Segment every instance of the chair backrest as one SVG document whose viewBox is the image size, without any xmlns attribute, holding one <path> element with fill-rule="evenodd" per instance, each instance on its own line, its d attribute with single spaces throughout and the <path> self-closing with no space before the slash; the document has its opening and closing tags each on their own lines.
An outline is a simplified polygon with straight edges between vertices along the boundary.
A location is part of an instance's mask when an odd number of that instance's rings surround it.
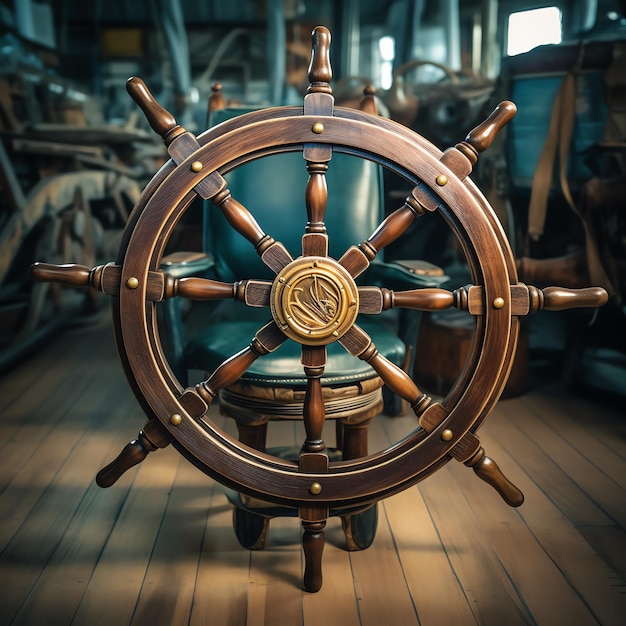
<svg viewBox="0 0 626 626">
<path fill-rule="evenodd" d="M 236 168 L 225 176 L 233 197 L 250 211 L 265 232 L 284 244 L 294 258 L 301 256 L 301 240 L 307 220 L 305 194 L 308 172 L 301 152 L 278 154 L 256 160 Z M 329 164 L 327 175 L 328 200 L 325 221 L 329 236 L 330 256 L 338 258 L 352 245 L 357 244 L 369 237 L 385 216 L 381 167 L 364 159 L 345 154 L 335 153 Z M 219 208 L 206 202 L 204 221 L 204 249 L 214 257 L 216 274 L 223 280 L 232 281 L 247 277 L 271 279 L 274 275 L 260 260 L 252 245 L 229 225 Z M 227 110 L 213 112 L 213 124 L 232 116 Z"/>
<path fill-rule="evenodd" d="M 574 71 L 576 78 L 576 91 L 574 99 L 561 103 L 561 114 L 569 107 L 574 109 L 574 115 L 571 140 L 568 152 L 567 176 L 570 186 L 577 190 L 594 175 L 587 162 L 586 151 L 603 138 L 605 123 L 608 111 L 605 95 L 605 71 L 612 58 L 612 42 L 596 42 L 583 48 L 579 45 L 543 46 L 514 57 L 507 57 L 503 62 L 503 75 L 508 83 L 507 97 L 516 103 L 519 111 L 507 127 L 507 154 L 513 185 L 518 189 L 530 189 L 539 157 L 550 130 L 551 123 L 560 122 L 559 117 L 551 120 L 553 105 L 565 76 Z"/>
</svg>

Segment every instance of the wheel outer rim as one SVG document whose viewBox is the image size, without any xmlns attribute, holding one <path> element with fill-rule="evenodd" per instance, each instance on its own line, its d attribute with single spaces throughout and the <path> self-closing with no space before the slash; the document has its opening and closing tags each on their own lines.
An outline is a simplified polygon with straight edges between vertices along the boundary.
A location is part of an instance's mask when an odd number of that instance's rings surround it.
<svg viewBox="0 0 626 626">
<path fill-rule="evenodd" d="M 121 334 L 118 347 L 124 354 L 134 384 L 154 413 L 183 448 L 222 481 L 254 495 L 277 502 L 296 504 L 304 501 L 356 504 L 394 493 L 421 479 L 450 458 L 446 455 L 494 401 L 491 380 L 501 378 L 501 372 L 509 367 L 512 353 L 509 348 L 511 311 L 506 255 L 511 255 L 507 245 L 505 250 L 487 220 L 476 219 L 475 210 L 491 210 L 433 155 L 433 146 L 416 134 L 413 141 L 396 133 L 394 123 L 388 128 L 379 120 L 374 124 L 342 118 L 324 118 L 324 134 L 312 136 L 311 126 L 318 119 L 312 115 L 286 118 L 279 117 L 245 125 L 208 141 L 167 175 L 148 200 L 131 233 L 122 269 L 119 311 Z M 160 259 L 153 257 L 161 232 L 183 199 L 206 176 L 234 161 L 245 162 L 255 152 L 301 148 L 302 144 L 314 141 L 365 153 L 384 166 L 390 164 L 424 182 L 449 208 L 462 227 L 476 255 L 483 279 L 485 310 L 480 354 L 464 392 L 441 424 L 426 436 L 416 431 L 394 446 L 374 455 L 332 467 L 329 474 L 301 474 L 296 465 L 250 449 L 208 423 L 194 420 L 185 410 L 164 374 L 157 366 L 161 356 L 154 355 L 155 331 L 144 322 L 151 317 L 146 308 L 145 291 L 148 271 L 156 269 Z M 313 481 L 322 483 L 322 493 L 314 498 L 308 488 Z M 497 311 L 486 305 L 498 296 L 504 298 L 504 306 Z M 140 288 L 127 290 L 124 286 L 131 276 L 139 279 Z M 168 417 L 175 413 L 185 416 L 181 425 L 173 427 Z M 448 184 L 442 189 L 434 182 L 441 172 L 447 176 Z M 481 264 L 481 252 L 490 249 L 490 268 Z M 191 161 L 200 161 L 204 168 L 196 174 L 190 168 Z M 445 429 L 452 430 L 453 438 L 444 442 L 440 434 Z M 401 152 L 404 156 L 401 164 L 396 158 Z M 493 373 L 490 378 L 483 376 L 487 370 Z M 290 137 L 288 145 L 282 138 Z"/>
</svg>

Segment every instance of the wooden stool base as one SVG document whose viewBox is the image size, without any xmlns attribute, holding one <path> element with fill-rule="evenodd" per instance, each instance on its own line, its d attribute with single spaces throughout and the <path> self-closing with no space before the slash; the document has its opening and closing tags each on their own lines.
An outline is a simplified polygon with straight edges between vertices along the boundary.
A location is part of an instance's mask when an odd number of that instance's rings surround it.
<svg viewBox="0 0 626 626">
<path fill-rule="evenodd" d="M 425 315 L 422 321 L 418 338 L 414 369 L 416 380 L 433 393 L 440 395 L 446 395 L 459 377 L 464 367 L 469 354 L 474 327 L 474 322 L 472 317 L 461 311 L 446 311 L 445 313 Z M 503 398 L 517 396 L 525 392 L 528 369 L 528 332 L 526 323 L 521 323 L 517 350 L 513 362 L 510 375 L 502 395 Z"/>
</svg>

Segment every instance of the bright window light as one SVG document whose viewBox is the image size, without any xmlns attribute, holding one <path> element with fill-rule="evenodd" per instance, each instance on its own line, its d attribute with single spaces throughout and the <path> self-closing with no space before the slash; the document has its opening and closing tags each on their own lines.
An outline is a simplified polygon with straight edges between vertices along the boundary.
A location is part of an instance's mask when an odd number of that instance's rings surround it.
<svg viewBox="0 0 626 626">
<path fill-rule="evenodd" d="M 395 42 L 394 37 L 386 36 L 379 39 L 379 47 L 380 55 L 382 60 L 381 65 L 381 87 L 388 90 L 392 83 L 393 62 L 395 54 Z"/>
<path fill-rule="evenodd" d="M 556 6 L 541 8 L 509 14 L 508 30 L 507 54 L 511 56 L 526 52 L 539 45 L 560 43 L 562 39 L 561 18 L 561 12 Z"/>
</svg>

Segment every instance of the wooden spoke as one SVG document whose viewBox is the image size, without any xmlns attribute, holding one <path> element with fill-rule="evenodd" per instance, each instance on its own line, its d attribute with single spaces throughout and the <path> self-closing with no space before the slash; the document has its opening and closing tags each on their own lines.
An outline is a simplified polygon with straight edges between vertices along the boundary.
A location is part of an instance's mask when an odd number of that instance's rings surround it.
<svg viewBox="0 0 626 626">
<path fill-rule="evenodd" d="M 259 330 L 248 346 L 222 363 L 212 374 L 208 379 L 196 385 L 195 390 L 200 397 L 205 401 L 207 405 L 211 403 L 220 389 L 227 387 L 237 381 L 256 359 L 276 350 L 287 338 L 273 321 Z"/>
<path fill-rule="evenodd" d="M 350 273 L 355 278 L 365 270 L 381 250 L 403 234 L 417 217 L 424 214 L 426 209 L 412 196 L 408 196 L 405 201 L 404 205 L 387 217 L 367 240 L 356 246 L 351 247 L 342 257 L 339 261 Z"/>
<path fill-rule="evenodd" d="M 424 288 L 399 292 L 395 292 L 393 296 L 393 306 L 398 307 L 409 308 L 424 311 L 434 311 L 447 309 L 455 305 L 455 294 L 444 289 L 430 288 Z"/>
<path fill-rule="evenodd" d="M 253 307 L 269 306 L 269 296 L 271 289 L 271 283 L 267 281 L 251 280 L 228 283 L 196 277 L 176 278 L 161 271 L 148 271 L 145 297 L 148 301 L 157 302 L 178 296 L 193 300 L 215 300 L 232 298 Z M 110 263 L 89 268 L 83 265 L 71 264 L 58 265 L 43 263 L 34 263 L 30 269 L 31 278 L 38 281 L 54 282 L 73 287 L 90 287 L 112 296 L 120 296 L 121 266 Z M 139 288 L 139 280 L 135 282 L 127 281 L 126 287 L 132 289 Z"/>
<path fill-rule="evenodd" d="M 325 409 L 321 381 L 326 362 L 326 346 L 312 346 L 302 345 L 302 361 L 307 378 L 307 386 L 304 403 L 303 414 L 306 437 L 303 447 L 303 452 L 322 452 L 326 447 L 322 438 L 322 434 L 325 418 Z"/>
<path fill-rule="evenodd" d="M 280 272 L 285 266 L 293 260 L 286 248 L 263 231 L 249 211 L 244 206 L 234 199 L 228 189 L 223 189 L 211 198 L 211 202 L 220 208 L 232 227 L 254 245 L 257 252 L 265 264 L 276 273 Z"/>
<path fill-rule="evenodd" d="M 238 283 L 231 284 L 204 278 L 190 277 L 170 280 L 171 288 L 166 291 L 165 297 L 169 298 L 177 296 L 192 300 L 205 301 L 234 298 L 239 294 Z"/>
<path fill-rule="evenodd" d="M 422 311 L 436 311 L 454 307 L 461 308 L 457 291 L 453 292 L 437 288 L 426 288 L 396 292 L 388 289 L 368 286 L 359 288 L 359 313 L 372 314 L 378 314 L 391 308 L 409 308 Z"/>
<path fill-rule="evenodd" d="M 324 222 L 327 203 L 327 189 L 325 173 L 329 166 L 325 163 L 307 162 L 307 169 L 309 173 L 309 177 L 306 188 L 305 198 L 308 220 L 302 242 L 302 250 L 303 256 L 328 256 L 328 239 Z"/>
<path fill-rule="evenodd" d="M 369 336 L 361 329 L 355 325 L 342 337 L 338 340 L 347 351 L 370 364 L 388 387 L 395 393 L 408 402 L 418 417 L 431 402 L 431 398 L 419 390 L 411 378 L 398 366 L 379 353 Z"/>
<path fill-rule="evenodd" d="M 188 277 L 179 279 L 172 279 L 170 290 L 166 286 L 164 298 L 178 296 L 193 300 L 207 301 L 231 298 L 244 303 L 252 307 L 258 307 L 269 306 L 269 298 L 272 284 L 268 281 L 251 280 L 228 283 L 202 278 Z"/>
</svg>

